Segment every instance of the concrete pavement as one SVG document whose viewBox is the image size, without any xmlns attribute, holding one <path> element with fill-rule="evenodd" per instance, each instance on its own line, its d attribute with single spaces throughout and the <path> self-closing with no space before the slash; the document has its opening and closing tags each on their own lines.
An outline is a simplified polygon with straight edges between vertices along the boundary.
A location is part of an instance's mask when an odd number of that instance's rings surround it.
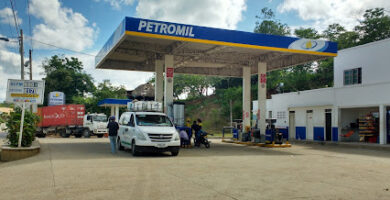
<svg viewBox="0 0 390 200">
<path fill-rule="evenodd" d="M 46 138 L 41 140 L 42 152 L 37 156 L 22 160 L 0 164 L 0 199 L 137 199 L 269 199 L 390 199 L 390 161 L 389 152 L 359 149 L 346 149 L 338 147 L 329 147 L 318 145 L 297 145 L 288 149 L 270 149 L 215 142 L 210 149 L 183 149 L 177 158 L 167 155 L 151 154 L 135 158 L 128 152 L 120 152 L 116 155 L 111 155 L 107 138 L 98 139 L 94 138 L 86 139 L 66 138 Z"/>
</svg>

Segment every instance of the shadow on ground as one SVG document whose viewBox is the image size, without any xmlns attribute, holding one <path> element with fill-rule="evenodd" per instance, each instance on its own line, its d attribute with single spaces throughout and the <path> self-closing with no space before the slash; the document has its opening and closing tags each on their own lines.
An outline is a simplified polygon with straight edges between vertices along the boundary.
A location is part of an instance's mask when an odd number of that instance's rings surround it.
<svg viewBox="0 0 390 200">
<path fill-rule="evenodd" d="M 145 153 L 140 156 L 133 157 L 130 150 L 120 151 L 113 156 L 110 152 L 110 146 L 108 142 L 100 142 L 90 142 L 82 139 L 78 141 L 73 140 L 69 141 L 51 143 L 49 140 L 41 143 L 43 152 L 49 151 L 52 155 L 52 159 L 97 159 L 118 157 L 119 158 L 143 158 L 166 157 L 171 157 L 169 152 L 165 153 Z M 239 156 L 243 155 L 264 156 L 282 156 L 297 155 L 287 151 L 254 147 L 241 145 L 218 143 L 213 143 L 209 149 L 207 149 L 203 146 L 199 148 L 181 149 L 178 157 L 201 157 L 224 156 Z"/>
<path fill-rule="evenodd" d="M 360 146 L 338 146 L 322 144 L 318 143 L 320 144 L 297 144 L 297 146 L 303 146 L 305 147 L 313 150 L 324 151 L 331 153 L 347 154 L 356 155 L 371 156 L 389 158 L 390 154 L 390 152 L 387 148 L 386 150 L 378 148 L 378 149 L 366 147 L 364 146 L 358 147 Z"/>
</svg>

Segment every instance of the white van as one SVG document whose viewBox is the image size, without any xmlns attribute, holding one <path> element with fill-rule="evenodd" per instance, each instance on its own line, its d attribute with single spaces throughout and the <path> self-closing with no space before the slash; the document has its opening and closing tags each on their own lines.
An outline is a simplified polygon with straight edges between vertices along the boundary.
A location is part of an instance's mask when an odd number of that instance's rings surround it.
<svg viewBox="0 0 390 200">
<path fill-rule="evenodd" d="M 172 122 L 164 113 L 156 112 L 126 112 L 121 115 L 119 122 L 119 129 L 117 139 L 117 145 L 119 150 L 123 150 L 125 148 L 131 149 L 133 156 L 136 156 L 143 152 L 171 152 L 172 156 L 177 156 L 179 152 L 180 146 L 180 139 L 179 135 L 174 126 Z"/>
</svg>

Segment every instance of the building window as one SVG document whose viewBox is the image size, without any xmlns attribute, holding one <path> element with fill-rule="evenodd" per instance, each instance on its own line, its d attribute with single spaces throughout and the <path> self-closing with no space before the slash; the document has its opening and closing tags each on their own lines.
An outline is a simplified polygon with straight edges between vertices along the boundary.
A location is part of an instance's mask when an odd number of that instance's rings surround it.
<svg viewBox="0 0 390 200">
<path fill-rule="evenodd" d="M 268 114 L 268 118 L 272 118 L 272 111 L 269 111 Z"/>
<path fill-rule="evenodd" d="M 344 73 L 344 85 L 348 85 L 361 84 L 361 79 L 362 77 L 361 72 L 361 68 L 354 68 L 356 69 L 345 70 Z"/>
<path fill-rule="evenodd" d="M 277 119 L 286 119 L 286 112 L 284 111 L 278 111 L 277 114 Z"/>
</svg>

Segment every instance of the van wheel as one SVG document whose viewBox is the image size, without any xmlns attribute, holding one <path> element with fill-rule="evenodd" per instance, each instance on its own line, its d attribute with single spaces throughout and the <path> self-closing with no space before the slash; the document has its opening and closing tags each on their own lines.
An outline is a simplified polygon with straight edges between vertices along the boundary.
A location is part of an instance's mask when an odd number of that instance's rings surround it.
<svg viewBox="0 0 390 200">
<path fill-rule="evenodd" d="M 96 136 L 99 138 L 102 138 L 103 136 L 103 134 L 100 134 Z"/>
<path fill-rule="evenodd" d="M 177 156 L 179 153 L 178 149 L 177 151 L 172 151 L 171 154 L 173 156 Z"/>
<path fill-rule="evenodd" d="M 84 138 L 89 138 L 90 137 L 90 133 L 88 129 L 84 129 L 83 134 Z"/>
<path fill-rule="evenodd" d="M 123 151 L 124 149 L 124 147 L 122 146 L 120 138 L 118 137 L 117 143 L 118 149 L 119 151 Z"/>
<path fill-rule="evenodd" d="M 139 154 L 137 146 L 134 140 L 132 143 L 132 145 L 131 152 L 133 156 L 138 156 Z"/>
</svg>

